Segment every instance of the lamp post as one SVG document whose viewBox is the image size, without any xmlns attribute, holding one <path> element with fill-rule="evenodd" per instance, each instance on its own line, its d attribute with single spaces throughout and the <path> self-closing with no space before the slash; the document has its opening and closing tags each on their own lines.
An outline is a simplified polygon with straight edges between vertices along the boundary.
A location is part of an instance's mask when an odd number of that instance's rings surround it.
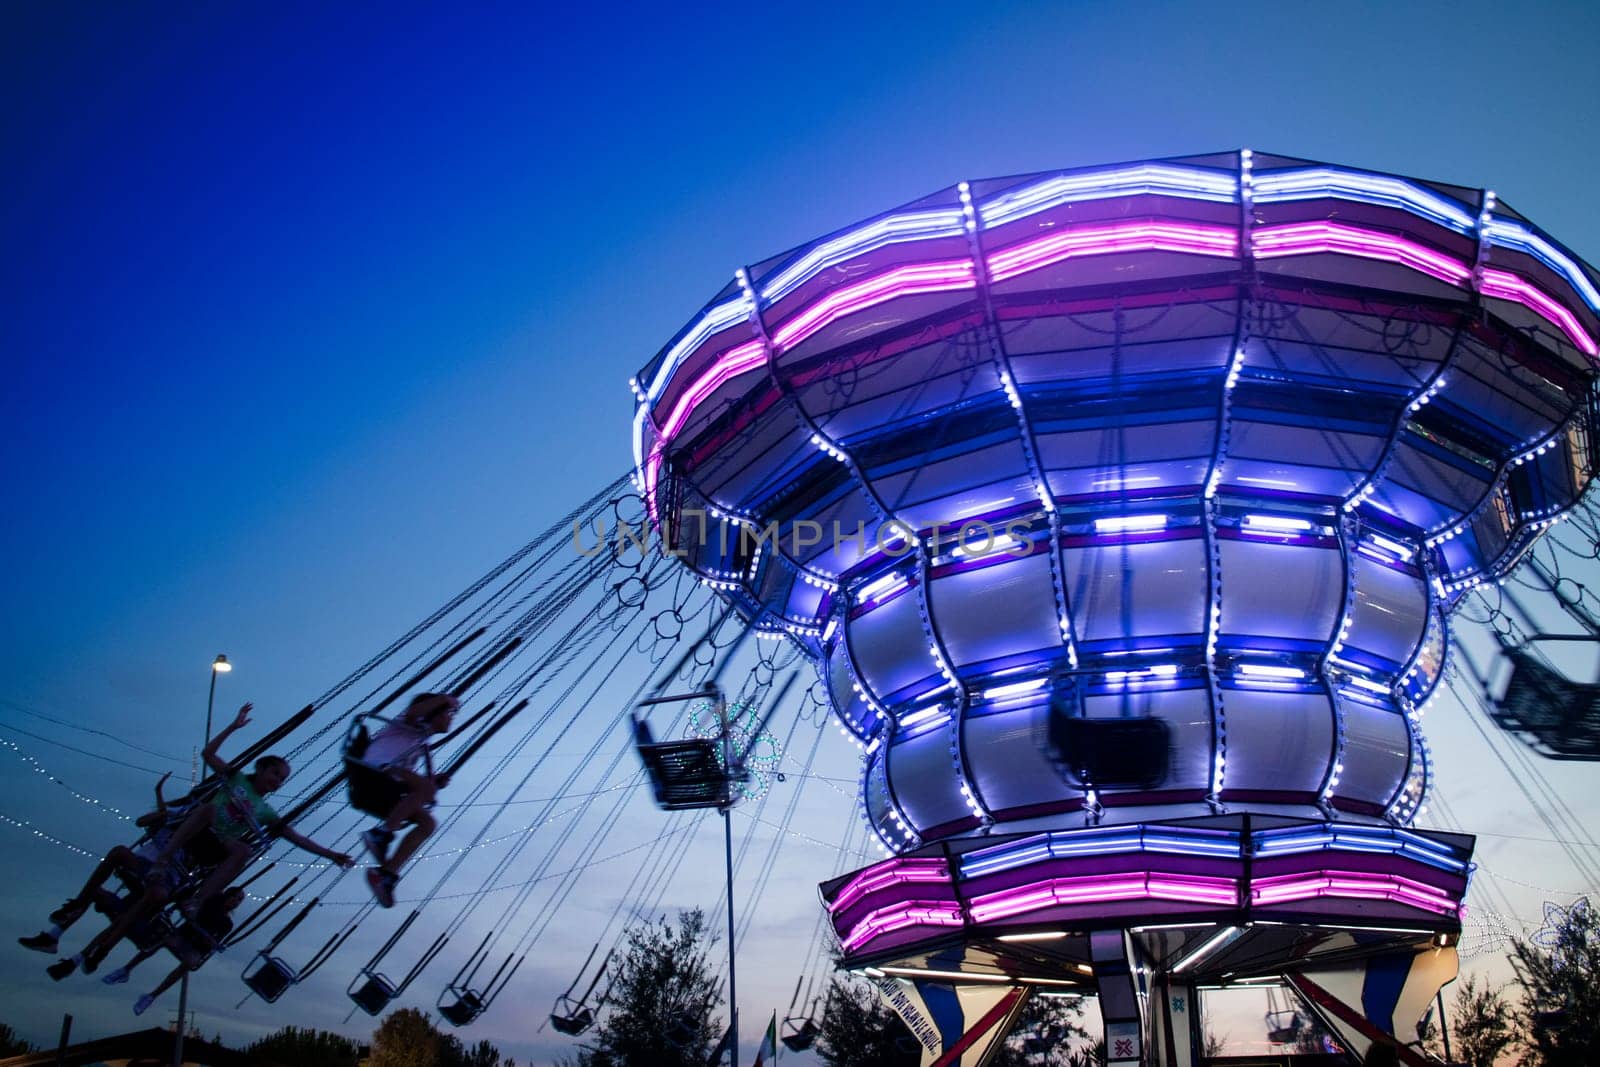
<svg viewBox="0 0 1600 1067">
<path fill-rule="evenodd" d="M 215 692 L 218 675 L 229 672 L 233 669 L 225 654 L 218 653 L 211 665 L 204 735 L 204 745 L 208 746 L 211 738 Z M 173 1067 L 181 1067 L 183 1060 L 183 1047 L 189 985 L 189 974 L 186 969 L 180 982 L 180 997 L 173 1055 Z"/>
</svg>

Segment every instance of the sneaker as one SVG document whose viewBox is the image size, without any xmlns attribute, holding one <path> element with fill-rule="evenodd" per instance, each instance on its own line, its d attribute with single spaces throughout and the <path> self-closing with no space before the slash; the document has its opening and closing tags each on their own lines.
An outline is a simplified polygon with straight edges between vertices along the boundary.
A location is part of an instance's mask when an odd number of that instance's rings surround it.
<svg viewBox="0 0 1600 1067">
<path fill-rule="evenodd" d="M 78 966 L 73 959 L 61 959 L 45 969 L 53 981 L 59 981 L 73 973 Z"/>
<path fill-rule="evenodd" d="M 64 927 L 70 925 L 79 919 L 87 909 L 88 905 L 74 899 L 70 899 L 49 915 L 49 919 L 52 924 Z"/>
<path fill-rule="evenodd" d="M 133 1011 L 135 1015 L 140 1015 L 153 1005 L 155 998 L 148 994 L 143 994 L 137 998 L 134 1004 Z"/>
<path fill-rule="evenodd" d="M 376 860 L 380 866 L 387 860 L 389 848 L 395 836 L 395 832 L 381 825 L 362 833 L 362 842 Z"/>
<path fill-rule="evenodd" d="M 23 947 L 31 950 L 54 955 L 58 950 L 58 939 L 54 936 L 47 932 L 42 932 L 36 935 L 18 938 L 18 943 Z"/>
<path fill-rule="evenodd" d="M 124 984 L 129 981 L 130 973 L 126 967 L 120 967 L 107 974 L 102 980 L 103 984 L 112 985 Z"/>
<path fill-rule="evenodd" d="M 369 868 L 366 874 L 366 880 L 370 890 L 382 908 L 391 908 L 395 903 L 394 890 L 399 880 L 398 876 L 380 867 Z"/>
</svg>

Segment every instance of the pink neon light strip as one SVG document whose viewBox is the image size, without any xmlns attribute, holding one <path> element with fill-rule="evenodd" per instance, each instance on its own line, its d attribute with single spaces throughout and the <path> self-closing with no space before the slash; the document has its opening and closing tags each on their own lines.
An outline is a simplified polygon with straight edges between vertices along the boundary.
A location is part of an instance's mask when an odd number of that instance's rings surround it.
<svg viewBox="0 0 1600 1067">
<path fill-rule="evenodd" d="M 1073 258 L 1139 251 L 1166 251 L 1235 258 L 1239 252 L 1238 232 L 1231 228 L 1192 224 L 1142 221 L 1104 226 L 1075 227 L 992 254 L 987 259 L 991 280 L 1002 282 L 1043 267 Z"/>
<path fill-rule="evenodd" d="M 1137 900 L 1166 900 L 1188 903 L 1230 906 L 1238 902 L 1238 884 L 1234 878 L 1129 874 L 1057 878 L 973 898 L 969 910 L 974 922 L 988 922 L 1013 917 L 1052 906 Z"/>
<path fill-rule="evenodd" d="M 694 409 L 725 383 L 740 375 L 762 367 L 765 363 L 765 346 L 757 339 L 723 353 L 708 370 L 685 391 L 667 418 L 660 425 L 660 435 L 666 441 L 675 437 Z"/>
<path fill-rule="evenodd" d="M 1440 914 L 1456 915 L 1460 903 L 1438 888 L 1406 878 L 1346 871 L 1323 871 L 1257 879 L 1252 888 L 1252 902 L 1262 906 L 1329 897 L 1336 898 L 1387 900 L 1406 904 Z"/>
<path fill-rule="evenodd" d="M 828 905 L 829 912 L 839 912 L 849 907 L 865 895 L 899 884 L 950 884 L 949 870 L 943 859 L 897 859 L 867 869 L 845 886 Z"/>
<path fill-rule="evenodd" d="M 1239 255 L 1238 233 L 1230 228 L 1196 224 L 1140 221 L 1067 229 L 988 256 L 989 276 L 998 283 L 1070 258 L 1139 251 L 1167 251 L 1224 257 Z M 1254 254 L 1261 259 L 1318 253 L 1333 253 L 1399 264 L 1457 286 L 1467 285 L 1472 269 L 1460 260 L 1400 236 L 1332 222 L 1306 222 L 1264 227 L 1251 231 Z M 944 261 L 903 266 L 831 293 L 787 321 L 771 338 L 779 347 L 792 347 L 840 318 L 903 296 L 975 288 L 975 272 L 970 261 Z M 760 366 L 766 357 L 759 341 L 753 341 L 724 353 L 683 395 L 661 426 L 661 441 L 646 464 L 646 496 L 653 512 L 654 489 L 663 450 L 688 420 L 695 408 L 727 381 Z M 1484 272 L 1483 293 L 1523 305 L 1561 329 L 1587 356 L 1600 355 L 1600 348 L 1570 311 L 1536 286 L 1509 272 L 1491 269 Z"/>
<path fill-rule="evenodd" d="M 851 286 L 833 291 L 783 324 L 770 338 L 780 348 L 793 347 L 839 318 L 895 298 L 917 294 L 972 289 L 976 287 L 976 276 L 972 261 L 960 260 L 907 265 L 895 268 Z"/>
<path fill-rule="evenodd" d="M 1519 303 L 1559 326 L 1580 349 L 1592 357 L 1600 353 L 1600 346 L 1583 330 L 1576 317 L 1570 311 L 1534 285 L 1509 272 L 1493 269 L 1484 269 L 1481 289 L 1484 294 Z"/>
<path fill-rule="evenodd" d="M 841 946 L 848 952 L 878 937 L 914 926 L 961 927 L 963 919 L 959 906 L 951 903 L 927 901 L 907 901 L 875 911 L 860 921 L 841 940 Z"/>
<path fill-rule="evenodd" d="M 1327 252 L 1396 263 L 1458 286 L 1464 285 L 1471 278 L 1471 269 L 1463 262 L 1399 236 L 1331 222 L 1308 222 L 1265 227 L 1252 231 L 1252 245 L 1257 258 L 1266 258 Z"/>
</svg>

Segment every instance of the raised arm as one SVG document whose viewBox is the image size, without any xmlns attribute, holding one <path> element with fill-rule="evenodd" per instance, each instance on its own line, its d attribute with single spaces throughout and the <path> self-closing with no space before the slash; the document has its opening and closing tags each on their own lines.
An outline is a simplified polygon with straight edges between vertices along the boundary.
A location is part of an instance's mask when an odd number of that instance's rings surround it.
<svg viewBox="0 0 1600 1067">
<path fill-rule="evenodd" d="M 141 828 L 146 828 L 163 823 L 167 816 L 167 806 L 164 798 L 163 789 L 164 783 L 172 776 L 170 771 L 159 779 L 155 787 L 156 805 L 155 809 L 140 816 L 135 821 L 135 825 Z"/>
<path fill-rule="evenodd" d="M 277 827 L 280 836 L 302 849 L 330 860 L 342 868 L 348 868 L 354 865 L 354 860 L 347 854 L 330 849 L 299 833 L 289 826 L 280 823 Z"/>
<path fill-rule="evenodd" d="M 226 774 L 229 769 L 228 761 L 220 757 L 218 753 L 221 746 L 234 732 L 248 724 L 253 704 L 247 702 L 242 706 L 235 719 L 212 737 L 203 750 L 202 754 L 208 767 L 219 774 Z"/>
</svg>

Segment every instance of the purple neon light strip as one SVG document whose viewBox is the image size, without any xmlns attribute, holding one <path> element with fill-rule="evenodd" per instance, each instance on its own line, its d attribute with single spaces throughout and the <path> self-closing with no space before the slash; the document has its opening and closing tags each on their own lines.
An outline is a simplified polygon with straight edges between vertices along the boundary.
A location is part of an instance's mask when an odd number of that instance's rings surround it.
<svg viewBox="0 0 1600 1067">
<path fill-rule="evenodd" d="M 1268 877 L 1255 880 L 1251 891 L 1252 903 L 1267 906 L 1323 898 L 1389 900 L 1441 914 L 1456 915 L 1460 902 L 1436 887 L 1402 877 L 1361 872 L 1332 870 Z"/>
<path fill-rule="evenodd" d="M 963 917 L 958 904 L 933 901 L 907 901 L 874 911 L 854 925 L 847 934 L 841 936 L 841 946 L 848 953 L 864 944 L 881 936 L 914 926 L 959 927 L 963 925 Z"/>
<path fill-rule="evenodd" d="M 1232 228 L 1186 223 L 1141 221 L 1103 226 L 1074 227 L 997 252 L 987 257 L 991 279 L 998 283 L 1073 258 L 1137 251 L 1165 251 L 1223 257 L 1237 257 L 1239 250 L 1238 232 Z"/>
<path fill-rule="evenodd" d="M 1400 264 L 1458 286 L 1464 285 L 1471 277 L 1471 268 L 1459 260 L 1399 236 L 1333 222 L 1308 222 L 1258 228 L 1252 231 L 1252 246 L 1258 259 L 1325 252 L 1349 255 Z"/>
<path fill-rule="evenodd" d="M 972 261 L 962 260 L 908 265 L 895 268 L 851 286 L 834 291 L 795 315 L 772 333 L 771 340 L 780 348 L 791 348 L 841 317 L 907 295 L 972 289 L 976 287 L 976 275 Z"/>
<path fill-rule="evenodd" d="M 1509 272 L 1487 268 L 1483 273 L 1482 292 L 1487 295 L 1520 303 L 1560 327 L 1583 352 L 1592 357 L 1600 353 L 1600 347 L 1583 329 L 1573 314 L 1536 286 Z"/>
<path fill-rule="evenodd" d="M 1231 906 L 1238 902 L 1238 882 L 1234 878 L 1147 874 L 1110 874 L 1055 878 L 972 898 L 968 909 L 975 923 L 996 921 L 1055 906 L 1142 900 L 1162 900 L 1204 905 Z"/>
<path fill-rule="evenodd" d="M 894 859 L 865 870 L 846 885 L 827 906 L 830 912 L 839 912 L 849 907 L 867 894 L 900 884 L 950 884 L 948 867 L 942 859 Z"/>
<path fill-rule="evenodd" d="M 1222 227 L 1184 223 L 1137 221 L 1109 226 L 1074 227 L 987 256 L 990 278 L 999 283 L 1071 258 L 1139 251 L 1168 251 L 1229 258 L 1239 255 L 1238 231 Z M 1459 287 L 1467 284 L 1472 269 L 1462 261 L 1403 237 L 1332 222 L 1307 222 L 1264 227 L 1252 231 L 1252 248 L 1259 259 L 1330 252 L 1399 264 Z M 834 292 L 794 316 L 773 334 L 774 344 L 790 348 L 842 317 L 903 296 L 975 288 L 975 273 L 969 260 L 903 266 Z M 734 376 L 757 368 L 765 357 L 758 341 L 725 352 L 687 391 L 662 425 L 661 444 L 653 449 L 646 470 L 647 496 L 651 501 L 663 449 L 687 421 L 695 407 Z M 1484 294 L 1522 304 L 1559 328 L 1588 356 L 1600 355 L 1600 346 L 1586 333 L 1572 313 L 1538 287 L 1508 272 L 1490 269 L 1484 273 Z"/>
</svg>

